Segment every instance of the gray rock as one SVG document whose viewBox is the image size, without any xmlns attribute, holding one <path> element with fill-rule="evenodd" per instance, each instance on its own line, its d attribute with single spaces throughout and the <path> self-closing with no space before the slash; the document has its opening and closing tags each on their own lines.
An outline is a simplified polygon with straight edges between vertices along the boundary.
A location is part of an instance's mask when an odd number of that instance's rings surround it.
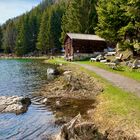
<svg viewBox="0 0 140 140">
<path fill-rule="evenodd" d="M 59 75 L 59 73 L 58 69 L 54 68 L 55 69 L 51 68 L 48 68 L 47 71 L 47 75 Z"/>
<path fill-rule="evenodd" d="M 23 113 L 27 111 L 28 107 L 31 103 L 31 102 L 30 98 L 27 98 L 15 96 L 8 97 L 4 96 L 0 96 L 0 112 L 5 113 L 14 113 L 19 114 Z"/>
</svg>

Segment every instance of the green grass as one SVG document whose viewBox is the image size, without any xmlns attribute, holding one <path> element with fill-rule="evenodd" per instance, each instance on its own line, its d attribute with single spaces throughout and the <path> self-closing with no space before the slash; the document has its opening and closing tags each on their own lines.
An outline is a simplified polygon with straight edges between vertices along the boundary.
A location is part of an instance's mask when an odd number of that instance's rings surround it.
<svg viewBox="0 0 140 140">
<path fill-rule="evenodd" d="M 103 100 L 102 108 L 104 108 L 105 113 L 106 111 L 107 116 L 112 117 L 119 116 L 130 122 L 128 123 L 132 124 L 134 120 L 136 122 L 137 122 L 138 125 L 140 122 L 140 98 L 135 95 L 131 93 L 129 93 L 119 88 L 114 86 L 106 80 L 99 76 L 95 74 L 95 73 L 80 66 L 75 65 L 65 61 L 62 61 L 62 59 L 55 59 L 53 60 L 48 60 L 52 63 L 56 63 L 59 64 L 63 62 L 63 64 L 73 65 L 80 68 L 79 69 L 79 70 L 84 72 L 97 79 L 98 81 L 102 85 L 104 89 L 103 93 L 99 95 Z M 109 69 L 104 65 L 99 64 L 101 63 L 95 63 L 94 65 L 98 66 L 105 69 Z M 89 63 L 91 62 L 79 62 L 82 63 L 88 64 L 93 65 Z M 112 70 L 108 70 L 110 71 Z"/>
<path fill-rule="evenodd" d="M 106 80 L 92 72 L 82 67 L 79 67 L 79 70 L 83 71 L 87 73 L 91 76 L 97 79 L 98 79 L 99 83 L 101 83 L 104 88 L 104 89 L 103 93 L 99 95 L 102 100 L 102 107 L 104 111 L 105 115 L 111 118 L 114 118 L 115 121 L 115 117 L 118 116 L 121 118 L 126 119 L 124 120 L 130 123 L 130 125 L 133 125 L 133 122 L 136 122 L 138 125 L 140 122 L 140 98 L 133 94 L 134 93 L 129 93 L 119 88 L 114 86 Z"/>
<path fill-rule="evenodd" d="M 66 61 L 62 58 L 56 58 L 54 59 L 50 59 L 46 60 L 46 63 L 57 64 L 55 65 L 60 64 L 66 64 L 70 63 Z"/>
<path fill-rule="evenodd" d="M 140 70 L 137 70 L 129 68 L 126 66 L 122 66 L 116 70 L 114 70 L 107 65 L 103 63 L 97 62 L 84 61 L 80 61 L 77 63 L 87 64 L 93 66 L 97 66 L 98 67 L 114 73 L 117 73 L 124 76 L 131 78 L 135 80 L 140 81 Z"/>
</svg>

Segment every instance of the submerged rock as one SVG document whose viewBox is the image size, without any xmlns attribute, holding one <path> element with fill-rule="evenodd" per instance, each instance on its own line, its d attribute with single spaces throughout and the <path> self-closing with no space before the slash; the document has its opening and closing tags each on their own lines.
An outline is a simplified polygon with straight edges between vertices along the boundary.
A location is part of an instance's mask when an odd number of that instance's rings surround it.
<svg viewBox="0 0 140 140">
<path fill-rule="evenodd" d="M 1 96 L 0 99 L 0 112 L 5 113 L 14 113 L 19 114 L 23 113 L 27 111 L 28 107 L 31 103 L 31 102 L 30 98 L 25 97 L 24 99 L 24 97 L 12 96 L 11 97 Z"/>
</svg>

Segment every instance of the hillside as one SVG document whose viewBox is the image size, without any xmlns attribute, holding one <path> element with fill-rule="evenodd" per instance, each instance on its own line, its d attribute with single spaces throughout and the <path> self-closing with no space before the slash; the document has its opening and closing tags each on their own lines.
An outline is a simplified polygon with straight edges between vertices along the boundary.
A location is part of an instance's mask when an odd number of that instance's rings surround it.
<svg viewBox="0 0 140 140">
<path fill-rule="evenodd" d="M 8 20 L 5 24 L 0 27 L 0 51 L 2 52 L 15 54 L 19 56 L 46 54 L 53 54 L 61 51 L 65 35 L 68 32 L 79 33 L 96 34 L 106 39 L 109 45 L 111 44 L 118 45 L 122 50 L 129 49 L 133 51 L 139 51 L 140 47 L 140 17 L 139 13 L 140 7 L 139 1 L 130 0 L 126 1 L 120 0 L 122 1 L 106 0 L 105 1 L 99 0 L 67 0 L 45 0 L 40 4 L 34 8 L 30 11 L 20 16 L 13 19 Z"/>
</svg>

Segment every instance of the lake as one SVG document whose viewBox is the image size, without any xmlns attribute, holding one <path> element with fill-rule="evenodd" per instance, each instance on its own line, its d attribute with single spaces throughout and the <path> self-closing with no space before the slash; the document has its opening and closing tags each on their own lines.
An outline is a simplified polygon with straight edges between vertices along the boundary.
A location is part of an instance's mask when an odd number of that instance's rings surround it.
<svg viewBox="0 0 140 140">
<path fill-rule="evenodd" d="M 42 139 L 47 135 L 53 134 L 57 132 L 59 130 L 59 126 L 55 125 L 54 121 L 55 121 L 54 115 L 53 114 L 48 107 L 38 102 L 37 101 L 37 97 L 32 96 L 34 92 L 39 91 L 39 90 L 43 84 L 45 84 L 50 81 L 47 78 L 47 68 L 52 66 L 45 64 L 40 60 L 16 59 L 18 60 L 0 60 L 0 96 L 11 96 L 15 95 L 22 96 L 27 96 L 31 98 L 32 102 L 32 103 L 29 107 L 28 111 L 26 113 L 19 115 L 17 115 L 9 113 L 0 113 L 0 140 L 10 139 L 11 140 L 38 140 Z"/>
</svg>

